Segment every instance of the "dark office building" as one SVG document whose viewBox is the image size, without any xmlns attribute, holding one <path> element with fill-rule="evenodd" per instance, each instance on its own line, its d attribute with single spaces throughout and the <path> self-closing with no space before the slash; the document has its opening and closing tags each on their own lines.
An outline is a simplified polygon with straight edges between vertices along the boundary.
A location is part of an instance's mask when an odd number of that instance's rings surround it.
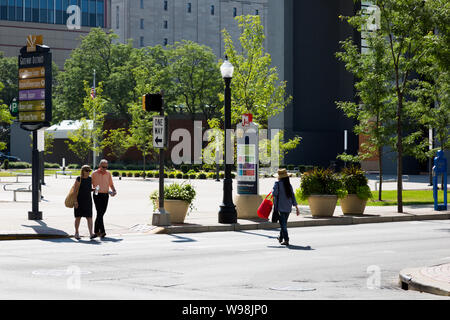
<svg viewBox="0 0 450 320">
<path fill-rule="evenodd" d="M 278 69 L 281 80 L 287 81 L 287 93 L 293 97 L 293 101 L 280 116 L 268 123 L 271 128 L 284 128 L 286 139 L 297 135 L 302 137 L 302 141 L 295 151 L 289 153 L 284 160 L 285 164 L 295 164 L 316 165 L 328 167 L 338 154 L 344 152 L 344 130 L 347 130 L 347 153 L 356 154 L 358 146 L 358 137 L 353 134 L 352 130 L 354 123 L 336 108 L 335 101 L 353 99 L 354 95 L 353 77 L 335 57 L 335 53 L 340 50 L 339 42 L 353 35 L 353 29 L 338 19 L 338 15 L 352 15 L 356 9 L 353 0 L 317 0 L 313 1 L 299 0 L 270 0 L 268 16 L 268 48 L 273 63 Z"/>
</svg>

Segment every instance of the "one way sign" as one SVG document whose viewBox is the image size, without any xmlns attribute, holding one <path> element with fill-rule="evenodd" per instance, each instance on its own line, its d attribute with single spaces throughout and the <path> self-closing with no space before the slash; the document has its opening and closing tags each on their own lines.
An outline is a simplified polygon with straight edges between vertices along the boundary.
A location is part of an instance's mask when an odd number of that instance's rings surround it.
<svg viewBox="0 0 450 320">
<path fill-rule="evenodd" d="M 153 119 L 153 146 L 156 148 L 164 148 L 166 143 L 166 120 L 164 116 L 154 116 Z"/>
</svg>

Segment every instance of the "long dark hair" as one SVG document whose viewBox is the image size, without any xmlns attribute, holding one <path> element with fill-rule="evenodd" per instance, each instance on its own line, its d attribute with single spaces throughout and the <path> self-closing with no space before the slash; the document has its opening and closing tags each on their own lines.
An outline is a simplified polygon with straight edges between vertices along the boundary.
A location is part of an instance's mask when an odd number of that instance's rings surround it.
<svg viewBox="0 0 450 320">
<path fill-rule="evenodd" d="M 285 177 L 278 180 L 283 184 L 285 192 L 287 198 L 293 198 L 294 195 L 293 194 L 292 187 L 290 183 L 289 177 Z"/>
</svg>

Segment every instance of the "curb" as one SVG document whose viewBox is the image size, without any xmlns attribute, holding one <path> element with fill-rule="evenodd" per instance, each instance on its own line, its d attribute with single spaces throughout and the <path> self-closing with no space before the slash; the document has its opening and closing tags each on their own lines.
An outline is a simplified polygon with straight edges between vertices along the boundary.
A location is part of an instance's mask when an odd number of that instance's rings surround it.
<svg viewBox="0 0 450 320">
<path fill-rule="evenodd" d="M 399 274 L 399 284 L 403 290 L 413 290 L 421 292 L 426 292 L 432 294 L 444 296 L 450 296 L 450 285 L 422 276 L 420 273 L 421 268 L 417 268 L 411 269 L 402 269 Z"/>
<path fill-rule="evenodd" d="M 367 215 L 343 216 L 327 218 L 311 218 L 311 220 L 297 221 L 288 222 L 287 227 L 291 228 L 300 227 L 327 226 L 344 225 L 351 225 L 371 223 L 396 222 L 430 220 L 443 220 L 450 219 L 450 213 L 427 214 L 421 215 L 412 215 L 403 213 L 402 215 L 386 216 L 373 216 Z M 214 225 L 207 226 L 201 225 L 181 225 L 161 226 L 151 233 L 158 234 L 193 233 L 206 232 L 239 231 L 244 230 L 271 229 L 275 229 L 279 228 L 279 224 L 270 222 L 261 222 L 245 223 L 243 224 L 238 222 L 234 224 Z"/>
<path fill-rule="evenodd" d="M 47 234 L 3 234 L 5 235 L 0 235 L 0 241 L 13 240 L 32 240 L 51 239 L 70 238 L 74 236 L 68 235 Z"/>
<path fill-rule="evenodd" d="M 450 219 L 450 213 L 414 214 L 403 213 L 398 215 L 386 216 L 362 215 L 339 216 L 323 218 L 315 218 L 307 216 L 308 220 L 296 221 L 290 221 L 287 225 L 289 228 L 323 226 L 350 225 L 373 223 L 394 222 L 412 221 L 433 220 L 443 220 Z M 241 219 L 246 222 L 239 222 L 235 224 L 191 225 L 187 224 L 183 225 L 159 226 L 147 232 L 143 232 L 143 234 L 165 234 L 188 233 L 215 232 L 254 230 L 263 229 L 267 230 L 279 228 L 279 224 L 268 221 L 262 221 L 258 222 Z M 0 241 L 5 240 L 19 240 L 42 239 L 70 238 L 74 236 L 67 234 L 0 234 Z"/>
</svg>

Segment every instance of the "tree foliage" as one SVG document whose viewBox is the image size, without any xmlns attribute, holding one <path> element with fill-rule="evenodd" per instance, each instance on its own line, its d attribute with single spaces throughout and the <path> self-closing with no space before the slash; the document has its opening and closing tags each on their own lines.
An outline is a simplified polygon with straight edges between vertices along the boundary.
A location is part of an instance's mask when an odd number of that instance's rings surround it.
<svg viewBox="0 0 450 320">
<path fill-rule="evenodd" d="M 118 37 L 115 33 L 106 33 L 100 28 L 93 28 L 89 34 L 83 37 L 80 46 L 72 51 L 70 58 L 66 60 L 64 67 L 65 71 L 58 76 L 54 121 L 57 122 L 66 119 L 78 119 L 89 116 L 83 108 L 83 100 L 85 88 L 84 82 L 93 85 L 93 74 L 95 68 L 96 76 L 96 82 L 102 82 L 104 91 L 103 96 L 105 104 L 105 112 L 117 117 L 129 119 L 128 104 L 137 99 L 135 88 L 136 84 L 132 70 L 137 66 L 137 57 L 131 43 L 123 44 L 116 41 Z"/>
<path fill-rule="evenodd" d="M 223 29 L 225 52 L 229 60 L 234 67 L 233 78 L 231 82 L 231 120 L 233 128 L 241 120 L 241 116 L 246 113 L 251 113 L 255 122 L 258 124 L 260 129 L 268 129 L 268 120 L 282 112 L 287 105 L 291 102 L 292 97 L 286 95 L 285 91 L 286 85 L 286 81 L 280 81 L 276 67 L 271 66 L 271 56 L 265 51 L 264 44 L 265 35 L 259 16 L 246 15 L 248 16 L 239 16 L 235 18 L 241 31 L 240 44 L 242 48 L 241 53 L 237 50 L 229 33 Z M 301 137 L 295 137 L 287 141 L 282 140 L 280 144 L 280 150 L 284 150 L 280 154 L 280 158 L 290 150 L 294 149 L 300 142 Z M 224 106 L 221 107 L 221 117 L 209 120 L 210 127 L 217 128 L 223 127 L 224 111 Z M 271 145 L 268 139 L 263 139 L 262 144 L 260 143 L 265 149 L 269 150 Z M 224 100 L 223 92 L 219 96 L 223 102 Z M 278 139 L 280 135 L 271 138 Z"/>
<path fill-rule="evenodd" d="M 412 155 L 420 159 L 425 159 L 426 155 L 427 137 L 417 116 L 421 107 L 414 95 L 414 91 L 417 84 L 417 72 L 427 64 L 427 57 L 432 50 L 428 38 L 436 26 L 432 19 L 436 12 L 442 12 L 437 1 L 407 0 L 372 0 L 380 15 L 380 19 L 376 30 L 371 31 L 375 36 L 370 35 L 367 27 L 368 23 L 373 24 L 374 17 L 365 7 L 358 11 L 355 16 L 343 18 L 352 26 L 370 38 L 377 39 L 380 46 L 386 48 L 379 51 L 379 58 L 380 66 L 386 66 L 385 72 L 381 69 L 375 72 L 356 74 L 364 82 L 369 83 L 371 77 L 385 76 L 378 84 L 385 84 L 387 91 L 387 96 L 383 104 L 388 106 L 393 115 L 392 122 L 388 121 L 384 126 L 393 125 L 395 129 L 395 134 L 389 137 L 387 143 L 397 152 L 397 182 L 398 212 L 403 212 L 402 197 L 403 186 L 402 181 L 403 166 L 402 162 L 404 155 Z M 354 65 L 361 58 L 361 54 L 357 53 L 350 57 Z M 367 91 L 360 83 L 359 93 Z M 370 45 L 377 52 L 375 39 Z M 363 95 L 359 94 L 360 98 L 364 99 Z M 341 107 L 347 106 L 341 103 Z"/>
</svg>

